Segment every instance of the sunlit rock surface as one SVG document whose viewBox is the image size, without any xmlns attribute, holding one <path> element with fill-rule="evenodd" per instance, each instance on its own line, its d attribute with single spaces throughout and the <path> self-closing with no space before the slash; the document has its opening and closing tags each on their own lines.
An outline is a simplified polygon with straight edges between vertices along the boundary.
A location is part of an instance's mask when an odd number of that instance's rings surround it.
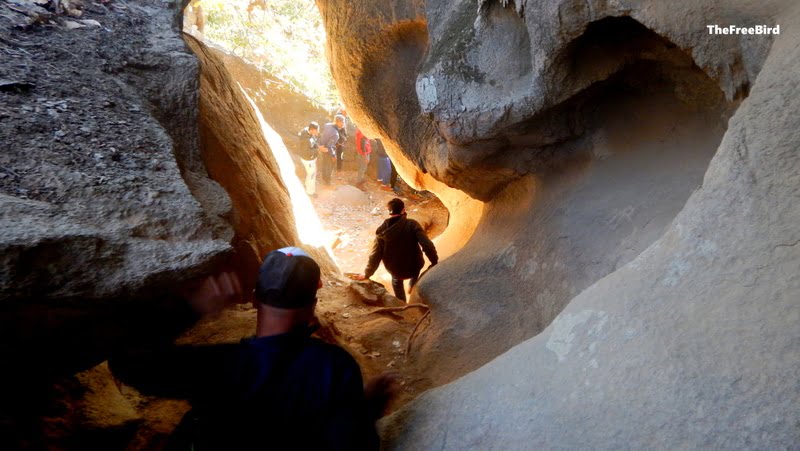
<svg viewBox="0 0 800 451">
<path fill-rule="evenodd" d="M 411 353 L 437 385 L 476 370 L 459 380 L 428 393 L 382 423 L 386 447 L 399 449 L 723 447 L 785 447 L 797 442 L 800 387 L 793 376 L 800 368 L 798 215 L 798 82 L 796 73 L 798 8 L 791 2 L 639 2 L 623 5 L 613 2 L 396 1 L 387 3 L 318 1 L 328 30 L 333 72 L 353 115 L 393 144 L 388 148 L 407 178 L 438 193 L 433 179 L 484 203 L 480 208 L 450 209 L 456 224 L 460 216 L 479 219 L 464 247 L 421 279 L 417 296 L 432 306 L 432 321 Z M 781 24 L 779 36 L 709 36 L 706 24 Z"/>
</svg>

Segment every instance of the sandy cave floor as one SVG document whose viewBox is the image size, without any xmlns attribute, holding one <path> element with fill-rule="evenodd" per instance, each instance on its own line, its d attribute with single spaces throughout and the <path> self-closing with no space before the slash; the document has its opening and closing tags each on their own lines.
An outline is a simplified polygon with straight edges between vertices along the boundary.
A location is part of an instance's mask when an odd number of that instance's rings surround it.
<svg viewBox="0 0 800 451">
<path fill-rule="evenodd" d="M 342 272 L 352 272 L 363 273 L 373 240 L 375 231 L 387 217 L 386 202 L 395 197 L 399 197 L 405 202 L 408 217 L 416 220 L 424 227 L 430 238 L 434 238 L 443 232 L 447 225 L 448 212 L 439 200 L 429 193 L 417 193 L 406 186 L 402 187 L 401 194 L 383 190 L 379 182 L 368 178 L 365 184 L 366 191 L 363 199 L 353 199 L 352 192 L 356 190 L 355 186 L 356 172 L 346 170 L 341 173 L 335 173 L 332 178 L 333 184 L 329 187 L 318 185 L 317 197 L 312 201 L 324 227 L 330 234 L 330 242 L 337 263 Z M 390 288 L 390 277 L 381 267 L 373 278 Z M 337 196 L 343 188 L 347 189 L 341 198 Z"/>
</svg>

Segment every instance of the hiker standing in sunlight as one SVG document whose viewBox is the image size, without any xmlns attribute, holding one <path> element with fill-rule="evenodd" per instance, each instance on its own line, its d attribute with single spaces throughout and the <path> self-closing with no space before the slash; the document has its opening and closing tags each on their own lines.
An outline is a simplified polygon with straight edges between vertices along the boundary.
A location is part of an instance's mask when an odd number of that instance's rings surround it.
<svg viewBox="0 0 800 451">
<path fill-rule="evenodd" d="M 409 290 L 415 286 L 424 265 L 422 250 L 430 261 L 430 266 L 438 264 L 438 255 L 434 245 L 418 222 L 406 217 L 405 205 L 401 199 L 395 197 L 387 203 L 390 216 L 376 231 L 376 236 L 364 275 L 355 276 L 356 281 L 370 278 L 375 272 L 382 260 L 386 270 L 392 275 L 392 286 L 396 297 L 405 301 L 404 280 L 409 279 Z"/>
<path fill-rule="evenodd" d="M 328 123 L 324 125 L 319 142 L 320 157 L 319 158 L 319 169 L 321 173 L 323 185 L 327 186 L 331 184 L 331 177 L 336 159 L 336 146 L 340 139 L 339 130 L 344 127 L 345 118 L 341 115 L 336 115 L 333 123 Z"/>
<path fill-rule="evenodd" d="M 306 173 L 305 178 L 305 190 L 308 195 L 314 197 L 316 184 L 316 163 L 319 153 L 317 138 L 319 134 L 319 126 L 317 122 L 311 121 L 310 124 L 298 133 L 299 142 L 295 152 L 300 159 Z"/>
</svg>

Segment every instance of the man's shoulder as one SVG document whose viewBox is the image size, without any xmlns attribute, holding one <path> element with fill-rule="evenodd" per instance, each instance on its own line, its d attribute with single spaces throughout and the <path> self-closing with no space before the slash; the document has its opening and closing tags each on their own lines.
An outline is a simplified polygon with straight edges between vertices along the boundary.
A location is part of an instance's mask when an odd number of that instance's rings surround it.
<svg viewBox="0 0 800 451">
<path fill-rule="evenodd" d="M 389 222 L 391 218 L 387 219 L 386 218 L 376 230 L 376 235 L 380 236 L 382 232 L 386 230 L 389 226 Z"/>
<path fill-rule="evenodd" d="M 405 217 L 403 220 L 407 229 L 415 230 L 417 229 L 421 229 L 422 227 L 419 223 L 418 221 Z"/>
</svg>

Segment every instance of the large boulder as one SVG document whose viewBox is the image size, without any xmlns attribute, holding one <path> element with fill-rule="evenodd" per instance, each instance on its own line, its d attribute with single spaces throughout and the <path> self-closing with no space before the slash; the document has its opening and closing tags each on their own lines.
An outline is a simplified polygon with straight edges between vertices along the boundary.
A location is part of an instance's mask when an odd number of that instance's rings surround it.
<svg viewBox="0 0 800 451">
<path fill-rule="evenodd" d="M 456 382 L 428 393 L 383 423 L 386 446 L 400 448 L 700 447 L 787 446 L 796 442 L 800 387 L 791 375 L 800 369 L 798 310 L 800 255 L 797 232 L 798 161 L 797 80 L 796 76 L 798 7 L 788 1 L 757 7 L 749 2 L 683 2 L 679 5 L 647 1 L 623 5 L 613 2 L 397 1 L 379 5 L 364 1 L 344 7 L 337 1 L 318 1 L 329 34 L 333 73 L 355 118 L 385 136 L 406 180 L 452 198 L 455 187 L 479 207 L 479 220 L 464 247 L 421 279 L 416 295 L 431 305 L 432 323 L 418 339 L 413 356 L 436 385 L 472 371 L 521 341 L 534 337 Z M 706 24 L 780 24 L 780 35 L 709 35 Z M 473 208 L 450 209 L 454 222 L 477 216 Z"/>
<path fill-rule="evenodd" d="M 256 111 L 219 60 L 198 47 L 203 71 L 178 30 L 182 3 L 142 0 L 120 3 L 69 2 L 81 9 L 60 14 L 26 2 L 0 5 L 0 30 L 5 64 L 0 65 L 0 139 L 6 145 L 0 155 L 0 352 L 4 367 L 0 380 L 0 448 L 14 449 L 25 443 L 37 447 L 43 439 L 38 420 L 54 404 L 52 386 L 102 386 L 91 398 L 93 418 L 61 412 L 63 421 L 87 443 L 104 434 L 118 445 L 134 434 L 140 413 L 115 402 L 94 402 L 118 392 L 106 372 L 95 373 L 89 385 L 71 376 L 102 363 L 112 349 L 153 340 L 171 340 L 192 324 L 191 314 L 179 319 L 172 313 L 183 306 L 177 295 L 182 283 L 232 265 L 245 276 L 246 289 L 250 287 L 263 254 L 277 247 L 301 244 L 292 212 L 293 205 L 271 147 L 281 146 L 280 137 L 268 143 Z M 338 271 L 323 249 L 311 249 L 328 273 Z M 80 424 L 95 429 L 98 434 L 81 435 Z M 20 11 L 31 14 L 25 23 Z"/>
<path fill-rule="evenodd" d="M 259 266 L 264 255 L 274 249 L 299 243 L 298 230 L 292 212 L 292 200 L 288 194 L 282 170 L 273 153 L 277 150 L 288 153 L 280 139 L 259 114 L 254 104 L 250 102 L 220 57 L 220 53 L 209 48 L 187 34 L 187 42 L 198 58 L 201 67 L 200 88 L 200 112 L 199 116 L 202 158 L 210 175 L 223 186 L 232 200 L 235 213 L 231 221 L 236 232 L 233 242 L 236 251 L 236 261 L 246 292 L 252 291 Z M 324 249 L 314 249 L 306 247 L 328 272 L 337 272 L 335 265 Z M 268 133 L 278 139 L 268 143 Z M 292 170 L 287 176 L 295 177 Z"/>
<path fill-rule="evenodd" d="M 0 91 L 0 229 L 0 354 L 5 367 L 0 379 L 0 447 L 15 448 L 29 439 L 41 440 L 42 433 L 34 426 L 52 394 L 47 388 L 55 381 L 99 364 L 114 346 L 143 335 L 176 335 L 185 324 L 166 324 L 159 314 L 164 300 L 178 283 L 211 272 L 230 257 L 233 232 L 227 221 L 231 214 L 231 202 L 224 190 L 209 178 L 201 159 L 197 122 L 198 65 L 174 26 L 181 9 L 177 3 L 146 0 L 105 5 L 69 2 L 84 10 L 80 18 L 32 8 L 30 3 L 0 5 L 0 32 L 4 37 L 0 79 L 13 82 Z M 130 431 L 130 412 L 123 412 L 108 427 Z M 28 19 L 18 11 L 29 11 Z"/>
<path fill-rule="evenodd" d="M 98 8 L 82 4 L 84 25 L 75 29 L 77 18 L 50 14 L 50 25 L 18 24 L 18 13 L 0 14 L 2 33 L 18 45 L 4 49 L 10 63 L 1 65 L 0 78 L 28 84 L 26 88 L 0 91 L 3 117 L 0 138 L 5 145 L 0 160 L 0 281 L 0 353 L 10 369 L 3 376 L 25 380 L 50 380 L 100 363 L 104 351 L 121 337 L 139 333 L 135 319 L 152 309 L 162 295 L 182 281 L 210 272 L 229 257 L 233 232 L 226 219 L 231 215 L 231 202 L 223 189 L 208 177 L 199 152 L 197 126 L 197 64 L 173 26 L 180 11 L 177 4 L 154 1 L 144 1 Z"/>
<path fill-rule="evenodd" d="M 197 64 L 172 26 L 179 11 L 174 5 L 144 0 L 122 13 L 119 6 L 106 13 L 89 10 L 84 16 L 103 25 L 71 29 L 72 18 L 53 18 L 53 26 L 14 30 L 15 23 L 4 20 L 1 26 L 22 44 L 10 51 L 16 64 L 3 65 L 1 78 L 31 83 L 30 90 L 2 91 L 4 108 L 20 114 L 5 118 L 0 137 L 5 144 L 2 161 L 0 245 L 2 249 L 0 297 L 4 302 L 13 298 L 102 298 L 133 295 L 165 271 L 196 274 L 215 257 L 228 251 L 232 232 L 221 216 L 230 214 L 230 203 L 220 186 L 208 178 L 200 160 L 197 129 Z"/>
</svg>

